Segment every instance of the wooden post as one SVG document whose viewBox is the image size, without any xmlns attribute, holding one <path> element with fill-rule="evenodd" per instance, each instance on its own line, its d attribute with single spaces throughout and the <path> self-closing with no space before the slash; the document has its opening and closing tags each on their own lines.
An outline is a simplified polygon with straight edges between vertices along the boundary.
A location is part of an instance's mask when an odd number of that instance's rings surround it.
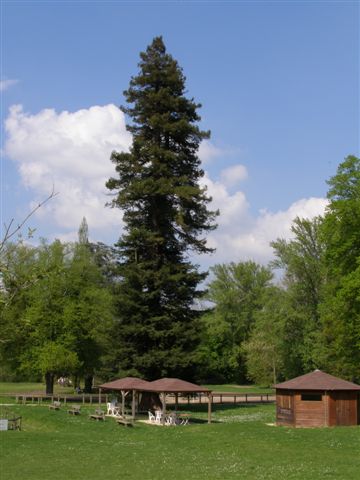
<svg viewBox="0 0 360 480">
<path fill-rule="evenodd" d="M 210 425 L 211 421 L 211 417 L 212 403 L 212 395 L 211 391 L 208 395 L 208 422 Z"/>
<path fill-rule="evenodd" d="M 324 420 L 325 426 L 329 427 L 329 400 L 328 393 L 326 390 L 324 393 L 324 410 L 325 408 L 324 416 L 325 416 Z"/>
<path fill-rule="evenodd" d="M 179 410 L 178 409 L 178 393 L 175 393 L 175 411 Z"/>
<path fill-rule="evenodd" d="M 136 392 L 135 390 L 132 390 L 132 416 L 135 421 L 135 404 L 136 398 L 135 400 Z"/>
<path fill-rule="evenodd" d="M 121 390 L 122 400 L 122 408 L 121 406 L 122 416 L 126 415 L 125 414 L 125 399 L 129 391 Z M 132 410 L 132 411 L 132 415 L 135 419 L 135 415 L 136 409 L 134 406 L 134 396 L 136 401 L 136 391 L 133 390 Z"/>
<path fill-rule="evenodd" d="M 99 407 L 101 407 L 101 389 L 99 386 L 99 396 L 98 397 Z"/>
<path fill-rule="evenodd" d="M 163 426 L 165 424 L 166 406 L 166 396 L 165 392 L 163 392 L 161 393 L 162 401 L 162 415 L 161 422 Z"/>
</svg>

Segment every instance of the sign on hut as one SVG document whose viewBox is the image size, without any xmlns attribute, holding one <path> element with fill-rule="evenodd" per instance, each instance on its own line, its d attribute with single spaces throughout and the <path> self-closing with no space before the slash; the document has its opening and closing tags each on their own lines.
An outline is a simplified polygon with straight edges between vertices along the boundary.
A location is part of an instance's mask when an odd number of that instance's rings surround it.
<svg viewBox="0 0 360 480">
<path fill-rule="evenodd" d="M 359 400 L 360 390 L 360 386 L 325 373 L 319 370 L 316 370 L 310 373 L 276 385 L 276 421 L 278 425 L 302 427 L 347 426 L 360 424 Z"/>
</svg>

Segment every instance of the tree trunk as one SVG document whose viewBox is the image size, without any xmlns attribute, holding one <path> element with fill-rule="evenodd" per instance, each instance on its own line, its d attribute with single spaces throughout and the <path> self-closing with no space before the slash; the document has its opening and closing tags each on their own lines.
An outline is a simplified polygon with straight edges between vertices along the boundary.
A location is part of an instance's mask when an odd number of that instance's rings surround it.
<svg viewBox="0 0 360 480">
<path fill-rule="evenodd" d="M 46 389 L 46 393 L 47 395 L 51 395 L 53 394 L 54 378 L 54 374 L 49 372 L 48 371 L 45 375 Z"/>
<path fill-rule="evenodd" d="M 86 376 L 84 379 L 84 393 L 92 393 L 93 380 L 93 376 L 91 374 L 90 376 Z"/>
</svg>

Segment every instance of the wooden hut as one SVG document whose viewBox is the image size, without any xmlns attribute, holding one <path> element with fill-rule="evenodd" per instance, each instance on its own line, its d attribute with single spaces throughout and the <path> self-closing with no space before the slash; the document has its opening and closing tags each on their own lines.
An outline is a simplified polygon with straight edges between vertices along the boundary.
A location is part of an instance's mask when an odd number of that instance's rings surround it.
<svg viewBox="0 0 360 480">
<path fill-rule="evenodd" d="M 319 370 L 310 373 L 276 385 L 276 421 L 278 425 L 282 425 L 298 427 L 310 427 L 341 426 L 355 425 L 360 424 L 360 403 L 359 399 L 360 391 L 360 386 L 325 373 Z"/>
</svg>

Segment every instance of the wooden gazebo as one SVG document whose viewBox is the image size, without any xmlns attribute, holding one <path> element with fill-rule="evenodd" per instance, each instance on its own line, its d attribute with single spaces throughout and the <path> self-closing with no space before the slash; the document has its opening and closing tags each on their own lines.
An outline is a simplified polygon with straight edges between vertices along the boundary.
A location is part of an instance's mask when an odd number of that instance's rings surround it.
<svg viewBox="0 0 360 480">
<path fill-rule="evenodd" d="M 325 373 L 319 370 L 315 371 L 276 385 L 276 421 L 278 425 L 282 425 L 298 427 L 305 427 L 344 426 L 360 424 L 360 386 Z"/>
<path fill-rule="evenodd" d="M 211 414 L 212 396 L 212 392 L 205 387 L 200 386 L 180 379 L 174 378 L 163 378 L 152 382 L 148 382 L 146 386 L 144 386 L 143 391 L 154 392 L 160 395 L 160 397 L 162 404 L 163 413 L 162 418 L 165 419 L 166 405 L 166 394 L 175 394 L 175 406 L 177 410 L 178 398 L 179 394 L 186 394 L 205 393 L 208 398 L 208 423 L 211 423 Z"/>
<path fill-rule="evenodd" d="M 132 417 L 135 418 L 136 408 L 136 398 L 139 392 L 143 391 L 148 386 L 150 382 L 134 377 L 124 377 L 126 378 L 119 379 L 100 385 L 99 390 L 99 400 L 101 397 L 101 391 L 104 390 L 120 391 L 122 398 L 122 414 L 124 417 L 125 409 L 125 399 L 129 392 L 132 392 Z"/>
</svg>

